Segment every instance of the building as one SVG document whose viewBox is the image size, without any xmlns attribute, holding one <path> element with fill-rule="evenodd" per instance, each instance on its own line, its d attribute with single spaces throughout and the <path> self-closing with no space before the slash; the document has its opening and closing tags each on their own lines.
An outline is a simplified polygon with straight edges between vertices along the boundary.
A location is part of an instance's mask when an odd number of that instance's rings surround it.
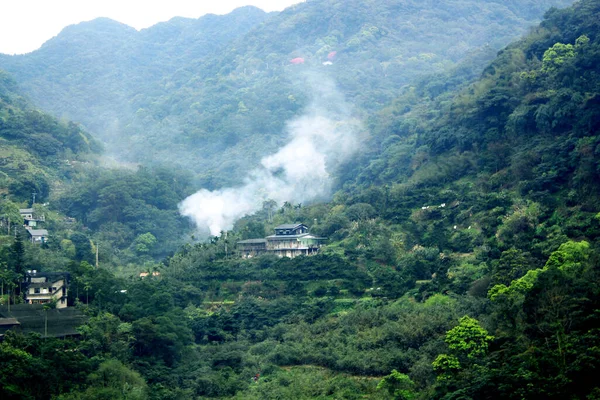
<svg viewBox="0 0 600 400">
<path fill-rule="evenodd" d="M 70 278 L 70 274 L 65 272 L 53 272 L 43 273 L 33 270 L 26 273 L 24 285 L 25 301 L 29 304 L 44 304 L 56 301 L 56 308 L 63 308 L 67 307 L 68 284 Z"/>
<path fill-rule="evenodd" d="M 36 214 L 35 210 L 32 208 L 28 208 L 24 209 L 19 209 L 19 212 L 24 221 L 24 224 L 29 227 L 36 227 L 38 222 L 44 222 L 45 220 L 45 216 L 44 214 L 40 215 Z"/>
<path fill-rule="evenodd" d="M 48 237 L 48 231 L 44 229 L 27 229 L 28 235 L 29 233 L 31 243 L 37 244 L 41 244 L 46 242 Z"/>
<path fill-rule="evenodd" d="M 34 212 L 33 208 L 27 208 L 25 209 L 19 209 L 19 213 L 21 216 L 25 221 L 29 220 L 33 220 L 34 218 L 33 216 Z"/>
<path fill-rule="evenodd" d="M 307 226 L 303 224 L 285 224 L 275 227 L 275 235 L 270 235 L 263 239 L 250 239 L 237 242 L 238 250 L 242 258 L 250 258 L 254 256 L 266 253 L 270 253 L 283 257 L 293 258 L 300 255 L 312 255 L 317 253 L 327 239 L 310 234 Z"/>
</svg>

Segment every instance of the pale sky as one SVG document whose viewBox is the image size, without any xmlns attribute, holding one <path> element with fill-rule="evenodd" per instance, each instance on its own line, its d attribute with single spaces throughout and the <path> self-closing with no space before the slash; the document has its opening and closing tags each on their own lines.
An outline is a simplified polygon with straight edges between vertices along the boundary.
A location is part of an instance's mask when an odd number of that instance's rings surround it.
<svg viewBox="0 0 600 400">
<path fill-rule="evenodd" d="M 0 8 L 0 53 L 11 54 L 23 54 L 37 49 L 46 41 L 55 36 L 66 26 L 101 17 L 107 17 L 129 25 L 139 30 L 170 19 L 176 16 L 197 18 L 208 13 L 219 14 L 226 14 L 239 7 L 247 5 L 253 5 L 265 11 L 279 11 L 303 0 L 6 0 Z"/>
</svg>

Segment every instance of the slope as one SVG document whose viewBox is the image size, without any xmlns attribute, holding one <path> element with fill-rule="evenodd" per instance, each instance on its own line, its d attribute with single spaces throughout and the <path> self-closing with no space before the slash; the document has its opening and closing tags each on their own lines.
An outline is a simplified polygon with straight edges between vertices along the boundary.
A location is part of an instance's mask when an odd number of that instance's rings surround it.
<svg viewBox="0 0 600 400">
<path fill-rule="evenodd" d="M 398 89 L 417 76 L 447 69 L 470 53 L 486 46 L 496 50 L 521 33 L 539 18 L 546 7 L 571 4 L 568 0 L 533 2 L 463 1 L 426 2 L 406 1 L 373 2 L 321 0 L 301 3 L 269 18 L 252 9 L 244 9 L 220 18 L 210 29 L 186 31 L 187 44 L 205 48 L 204 34 L 219 45 L 206 52 L 191 52 L 187 57 L 175 56 L 186 51 L 179 47 L 172 48 L 169 37 L 182 21 L 176 20 L 136 34 L 125 27 L 117 27 L 104 21 L 72 27 L 38 51 L 24 56 L 0 58 L 0 65 L 14 73 L 27 92 L 52 112 L 83 122 L 96 135 L 109 143 L 108 150 L 130 161 L 177 163 L 200 173 L 202 185 L 212 187 L 241 182 L 240 173 L 283 143 L 285 122 L 302 111 L 312 97 L 304 82 L 306 73 L 331 76 L 350 103 L 355 104 L 359 113 L 370 112 L 388 103 Z M 74 37 L 70 31 L 111 32 L 110 47 L 81 35 Z M 229 32 L 232 25 L 242 27 L 223 39 L 215 33 Z M 48 62 L 59 54 L 71 62 Z M 73 40 L 87 43 L 84 52 Z M 166 58 L 159 49 L 174 49 Z M 298 64 L 290 64 L 291 59 L 299 59 Z M 60 43 L 62 51 L 54 50 Z"/>
<path fill-rule="evenodd" d="M 96 156 L 101 150 L 101 145 L 75 123 L 59 121 L 51 116 L 33 108 L 18 92 L 16 84 L 8 74 L 0 70 L 0 160 L 0 185 L 3 196 L 19 202 L 30 198 L 32 192 L 36 192 L 38 201 L 47 201 L 51 186 L 57 185 L 74 173 L 69 165 L 69 161 L 85 161 Z"/>
<path fill-rule="evenodd" d="M 58 36 L 51 39 L 38 50 L 29 54 L 13 56 L 0 55 L 0 64 L 18 80 L 20 86 L 36 104 L 58 116 L 82 122 L 97 137 L 106 141 L 119 138 L 119 132 L 114 130 L 117 122 L 125 124 L 132 118 L 135 111 L 130 104 L 141 92 L 143 96 L 162 94 L 168 89 L 162 81 L 192 60 L 201 59 L 219 51 L 228 43 L 265 19 L 269 14 L 254 7 L 242 7 L 225 16 L 207 15 L 198 19 L 175 18 L 139 32 L 128 26 L 106 18 L 102 18 L 66 27 Z"/>
</svg>

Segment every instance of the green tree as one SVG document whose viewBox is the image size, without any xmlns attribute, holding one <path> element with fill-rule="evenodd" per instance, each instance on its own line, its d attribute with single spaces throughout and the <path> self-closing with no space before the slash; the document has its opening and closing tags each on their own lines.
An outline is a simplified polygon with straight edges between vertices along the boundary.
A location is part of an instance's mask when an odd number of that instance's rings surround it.
<svg viewBox="0 0 600 400">
<path fill-rule="evenodd" d="M 25 271 L 25 248 L 20 230 L 16 236 L 12 245 L 11 244 L 9 255 L 10 253 L 9 265 L 11 268 L 17 275 L 22 276 Z"/>
<path fill-rule="evenodd" d="M 574 46 L 570 44 L 556 43 L 552 47 L 545 51 L 543 56 L 542 63 L 542 72 L 546 73 L 550 73 L 555 71 L 561 67 L 565 62 L 575 56 L 575 50 Z"/>
<path fill-rule="evenodd" d="M 97 370 L 89 375 L 88 380 L 89 387 L 84 392 L 76 392 L 69 394 L 60 396 L 59 400 L 95 400 L 99 399 L 112 400 L 144 400 L 148 398 L 148 387 L 143 377 L 137 372 L 117 360 L 109 359 L 100 364 Z"/>
<path fill-rule="evenodd" d="M 85 234 L 78 232 L 74 232 L 70 237 L 71 241 L 75 247 L 75 260 L 80 261 L 93 262 L 93 256 L 91 243 L 89 238 Z"/>
<path fill-rule="evenodd" d="M 460 369 L 466 368 L 482 358 L 487 354 L 489 344 L 494 338 L 481 326 L 477 320 L 468 316 L 464 316 L 459 320 L 459 324 L 446 333 L 445 341 L 450 351 L 450 354 L 440 354 L 433 363 L 434 370 L 439 374 L 444 376 Z"/>
<path fill-rule="evenodd" d="M 147 232 L 136 237 L 133 243 L 133 247 L 138 255 L 146 255 L 151 253 L 153 249 L 157 242 L 156 238 L 152 233 Z"/>
<path fill-rule="evenodd" d="M 411 400 L 415 398 L 415 385 L 408 375 L 401 373 L 394 369 L 390 375 L 384 377 L 377 385 L 377 390 L 385 390 L 393 396 L 395 400 Z"/>
</svg>

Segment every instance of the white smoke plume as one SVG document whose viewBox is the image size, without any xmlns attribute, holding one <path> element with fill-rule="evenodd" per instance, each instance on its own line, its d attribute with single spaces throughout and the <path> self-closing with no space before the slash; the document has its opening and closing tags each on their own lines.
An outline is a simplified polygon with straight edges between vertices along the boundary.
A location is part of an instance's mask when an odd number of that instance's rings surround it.
<svg viewBox="0 0 600 400">
<path fill-rule="evenodd" d="M 249 172 L 242 186 L 211 191 L 203 189 L 183 200 L 179 206 L 181 214 L 191 218 L 201 232 L 207 230 L 215 237 L 223 231 L 231 229 L 237 220 L 261 209 L 265 200 L 275 200 L 279 205 L 287 201 L 291 203 L 304 203 L 330 195 L 331 183 L 330 175 L 337 167 L 357 150 L 360 125 L 351 115 L 349 108 L 331 81 L 321 78 L 312 77 L 308 79 L 313 95 L 313 100 L 302 116 L 298 117 L 287 123 L 286 128 L 290 138 L 289 143 L 274 154 L 264 157 L 259 168 Z"/>
</svg>

